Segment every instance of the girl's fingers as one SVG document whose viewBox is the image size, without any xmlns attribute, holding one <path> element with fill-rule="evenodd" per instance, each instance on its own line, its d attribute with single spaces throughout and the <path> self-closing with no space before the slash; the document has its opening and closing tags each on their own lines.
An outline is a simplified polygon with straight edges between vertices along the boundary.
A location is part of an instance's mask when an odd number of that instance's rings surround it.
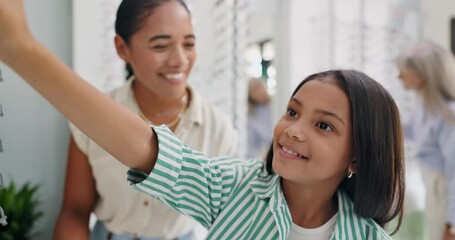
<svg viewBox="0 0 455 240">
<path fill-rule="evenodd" d="M 18 44 L 19 41 L 32 39 L 31 35 L 28 29 L 25 17 L 24 10 L 24 4 L 22 0 L 0 0 L 0 60 L 4 59 L 5 55 L 13 52 L 14 46 L 13 44 Z"/>
</svg>

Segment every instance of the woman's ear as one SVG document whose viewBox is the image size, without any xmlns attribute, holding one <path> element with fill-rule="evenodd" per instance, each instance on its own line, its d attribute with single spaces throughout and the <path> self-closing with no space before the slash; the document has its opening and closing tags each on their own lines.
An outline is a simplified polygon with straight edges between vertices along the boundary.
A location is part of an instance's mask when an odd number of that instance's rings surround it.
<svg viewBox="0 0 455 240">
<path fill-rule="evenodd" d="M 126 62 L 128 63 L 129 55 L 129 48 L 128 46 L 122 37 L 118 35 L 116 35 L 114 39 L 114 43 L 116 48 L 117 53 L 119 56 L 121 58 Z"/>
</svg>

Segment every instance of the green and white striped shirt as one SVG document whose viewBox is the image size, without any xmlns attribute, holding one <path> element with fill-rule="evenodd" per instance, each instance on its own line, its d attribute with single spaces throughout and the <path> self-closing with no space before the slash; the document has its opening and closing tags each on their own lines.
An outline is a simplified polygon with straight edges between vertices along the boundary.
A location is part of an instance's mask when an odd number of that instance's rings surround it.
<svg viewBox="0 0 455 240">
<path fill-rule="evenodd" d="M 180 212 L 193 218 L 210 230 L 206 239 L 287 239 L 292 221 L 291 216 L 279 183 L 280 177 L 274 174 L 268 174 L 261 160 L 244 160 L 227 157 L 208 159 L 202 154 L 192 150 L 182 144 L 167 127 L 162 126 L 153 128 L 158 136 L 159 148 L 158 159 L 152 172 L 148 175 L 133 169 L 128 171 L 128 179 L 135 188 L 167 204 Z M 338 215 L 335 229 L 330 238 L 340 240 L 369 239 L 391 239 L 385 231 L 371 219 L 363 218 L 355 214 L 353 203 L 343 191 L 338 191 Z"/>
</svg>

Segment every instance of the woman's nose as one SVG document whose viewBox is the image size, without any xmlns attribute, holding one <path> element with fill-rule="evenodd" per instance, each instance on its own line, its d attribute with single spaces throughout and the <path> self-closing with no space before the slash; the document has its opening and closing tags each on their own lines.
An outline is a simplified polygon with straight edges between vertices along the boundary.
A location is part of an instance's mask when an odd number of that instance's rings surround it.
<svg viewBox="0 0 455 240">
<path fill-rule="evenodd" d="M 185 68 L 188 63 L 189 62 L 188 57 L 185 52 L 185 50 L 180 47 L 174 47 L 176 48 L 172 50 L 168 58 L 168 64 L 170 67 L 179 68 L 177 67 Z"/>
</svg>

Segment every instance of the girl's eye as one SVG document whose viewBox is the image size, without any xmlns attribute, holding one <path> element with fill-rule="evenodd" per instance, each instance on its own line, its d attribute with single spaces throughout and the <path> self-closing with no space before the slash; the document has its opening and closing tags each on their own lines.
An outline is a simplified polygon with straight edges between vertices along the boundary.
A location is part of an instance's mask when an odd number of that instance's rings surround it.
<svg viewBox="0 0 455 240">
<path fill-rule="evenodd" d="M 297 114 L 297 112 L 291 108 L 288 108 L 287 111 L 288 115 L 292 117 L 295 117 Z"/>
<path fill-rule="evenodd" d="M 325 131 L 333 131 L 332 127 L 328 124 L 324 122 L 319 122 L 317 125 L 317 127 Z"/>
</svg>

